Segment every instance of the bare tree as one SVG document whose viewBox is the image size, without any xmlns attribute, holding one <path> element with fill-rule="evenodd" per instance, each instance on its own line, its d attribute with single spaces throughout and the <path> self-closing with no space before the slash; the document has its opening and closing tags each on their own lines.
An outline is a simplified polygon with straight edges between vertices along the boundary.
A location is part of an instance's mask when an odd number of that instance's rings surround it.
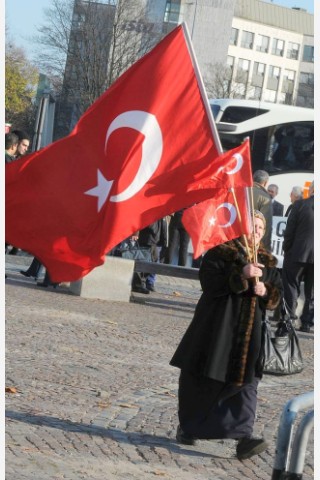
<svg viewBox="0 0 320 480">
<path fill-rule="evenodd" d="M 223 63 L 216 63 L 214 64 L 207 65 L 207 72 L 204 76 L 204 83 L 206 88 L 207 94 L 209 98 L 242 98 L 253 92 L 253 88 L 249 85 L 247 76 L 245 72 L 238 71 L 236 77 L 233 76 L 233 72 L 231 66 Z"/>
<path fill-rule="evenodd" d="M 74 0 L 51 0 L 51 7 L 44 9 L 45 22 L 37 28 L 38 34 L 33 37 L 33 41 L 38 47 L 38 52 L 37 61 L 40 69 L 46 72 L 49 76 L 58 77 L 63 77 L 68 50 L 69 41 L 72 22 L 73 6 Z"/>
<path fill-rule="evenodd" d="M 107 82 L 108 87 L 130 66 L 153 47 L 164 35 L 156 29 L 154 24 L 148 22 L 148 14 L 145 3 L 138 0 L 132 0 L 129 2 L 126 0 L 118 0 L 117 5 L 112 34 L 112 42 L 109 63 Z"/>
<path fill-rule="evenodd" d="M 49 73 L 50 78 L 63 78 L 59 105 L 57 105 L 59 132 L 55 137 L 66 135 L 82 114 L 117 78 L 124 71 L 151 48 L 159 39 L 159 35 L 153 31 L 153 24 L 148 24 L 146 20 L 146 7 L 144 2 L 140 0 L 109 0 L 103 3 L 92 0 L 52 0 L 52 6 L 44 12 L 48 21 L 39 28 L 38 44 L 45 48 L 39 56 L 39 63 L 45 71 Z"/>
</svg>

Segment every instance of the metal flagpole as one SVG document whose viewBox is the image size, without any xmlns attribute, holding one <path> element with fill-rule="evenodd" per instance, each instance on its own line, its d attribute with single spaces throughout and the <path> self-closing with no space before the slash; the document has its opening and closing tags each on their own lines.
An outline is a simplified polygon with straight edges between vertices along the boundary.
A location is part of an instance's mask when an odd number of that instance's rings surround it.
<svg viewBox="0 0 320 480">
<path fill-rule="evenodd" d="M 208 117 L 210 125 L 216 144 L 219 154 L 223 154 L 223 150 L 213 116 L 208 99 L 203 81 L 195 54 L 192 43 L 189 33 L 187 25 L 184 21 L 181 25 L 182 25 L 186 41 L 189 51 L 193 65 L 195 73 L 198 83 L 201 94 L 205 107 Z"/>
</svg>

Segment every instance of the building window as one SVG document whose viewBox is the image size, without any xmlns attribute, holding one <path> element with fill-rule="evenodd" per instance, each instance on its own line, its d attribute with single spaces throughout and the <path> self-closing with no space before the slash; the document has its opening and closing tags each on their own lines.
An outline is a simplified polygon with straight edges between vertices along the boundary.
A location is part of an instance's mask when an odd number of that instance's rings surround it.
<svg viewBox="0 0 320 480">
<path fill-rule="evenodd" d="M 262 52 L 267 53 L 269 49 L 269 44 L 270 38 L 266 36 L 261 35 L 257 35 L 256 44 L 256 50 Z"/>
<path fill-rule="evenodd" d="M 180 10 L 180 0 L 178 1 L 167 0 L 165 10 L 164 18 L 164 22 L 177 24 L 179 22 Z"/>
<path fill-rule="evenodd" d="M 308 107 L 314 108 L 314 74 L 312 73 L 301 72 L 299 77 L 298 94 L 298 105 Z"/>
<path fill-rule="evenodd" d="M 266 65 L 262 63 L 256 62 L 254 62 L 253 69 L 253 71 L 251 83 L 253 86 L 262 87 L 263 85 L 264 78 L 265 74 Z"/>
<path fill-rule="evenodd" d="M 236 81 L 239 83 L 245 84 L 248 82 L 248 78 L 250 66 L 250 61 L 249 61 L 245 59 L 239 59 L 238 61 L 237 76 Z"/>
<path fill-rule="evenodd" d="M 299 56 L 300 45 L 297 43 L 289 42 L 288 45 L 287 54 L 287 58 L 291 59 L 298 60 Z"/>
<path fill-rule="evenodd" d="M 294 82 L 295 78 L 295 71 L 291 70 L 289 70 L 285 69 L 283 75 L 283 80 L 285 80 L 289 82 Z"/>
<path fill-rule="evenodd" d="M 305 85 L 314 86 L 314 74 L 312 73 L 307 73 L 301 72 L 300 74 L 299 83 Z"/>
<path fill-rule="evenodd" d="M 278 90 L 280 74 L 280 68 L 278 67 L 273 66 L 269 66 L 268 79 L 267 83 L 267 87 L 268 89 L 277 91 Z"/>
<path fill-rule="evenodd" d="M 86 15 L 83 13 L 75 13 L 73 14 L 72 23 L 72 27 L 75 28 L 80 28 L 83 23 L 84 23 L 86 19 Z"/>
<path fill-rule="evenodd" d="M 251 87 L 250 90 L 249 95 L 249 99 L 260 100 L 261 100 L 262 96 L 262 88 L 260 87 L 254 86 L 256 87 Z"/>
<path fill-rule="evenodd" d="M 282 92 L 286 93 L 287 98 L 286 99 L 286 104 L 290 95 L 291 102 L 294 88 L 295 78 L 295 71 L 291 70 L 284 70 L 283 77 L 282 88 Z"/>
<path fill-rule="evenodd" d="M 254 74 L 260 76 L 264 76 L 265 72 L 266 65 L 262 63 L 256 62 L 254 62 L 253 71 Z"/>
<path fill-rule="evenodd" d="M 303 57 L 303 61 L 306 62 L 310 62 L 314 63 L 314 47 L 312 46 L 306 46 L 308 45 L 304 46 Z"/>
<path fill-rule="evenodd" d="M 298 94 L 296 104 L 297 106 L 301 106 L 307 108 L 314 108 L 314 98 L 312 97 L 306 97 L 299 95 Z"/>
<path fill-rule="evenodd" d="M 264 95 L 264 101 L 269 102 L 275 103 L 276 101 L 276 91 L 270 90 L 265 90 Z"/>
<path fill-rule="evenodd" d="M 269 78 L 275 78 L 279 79 L 280 75 L 280 68 L 278 67 L 273 66 L 269 66 Z"/>
<path fill-rule="evenodd" d="M 239 86 L 238 84 L 236 91 L 235 89 L 234 95 L 233 93 L 234 98 L 239 99 L 244 99 L 246 96 L 246 85 L 245 85 L 240 84 Z"/>
<path fill-rule="evenodd" d="M 242 32 L 241 41 L 241 47 L 245 48 L 252 49 L 253 47 L 254 34 L 252 32 L 244 31 Z"/>
<path fill-rule="evenodd" d="M 238 41 L 239 34 L 239 30 L 235 28 L 232 28 L 231 33 L 230 44 L 233 45 L 237 45 Z"/>
<path fill-rule="evenodd" d="M 282 57 L 284 54 L 284 41 L 282 40 L 277 39 L 273 39 L 272 47 L 272 51 L 271 53 L 275 55 L 280 56 Z"/>
</svg>

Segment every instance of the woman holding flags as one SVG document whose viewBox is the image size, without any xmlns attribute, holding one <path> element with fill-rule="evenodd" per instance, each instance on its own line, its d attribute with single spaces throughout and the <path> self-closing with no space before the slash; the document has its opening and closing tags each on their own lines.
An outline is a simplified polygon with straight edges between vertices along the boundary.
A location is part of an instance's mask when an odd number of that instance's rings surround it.
<svg viewBox="0 0 320 480">
<path fill-rule="evenodd" d="M 196 439 L 221 439 L 226 438 L 238 440 L 237 447 L 237 457 L 241 460 L 262 452 L 268 445 L 264 439 L 252 437 L 257 401 L 257 385 L 262 376 L 261 353 L 261 341 L 262 319 L 266 309 L 275 309 L 282 298 L 282 285 L 280 275 L 276 267 L 277 260 L 264 248 L 261 242 L 266 226 L 265 218 L 261 212 L 255 210 L 252 215 L 253 235 L 243 236 L 212 248 L 204 255 L 199 273 L 203 293 L 197 305 L 193 319 L 182 339 L 172 359 L 170 364 L 181 369 L 179 381 L 178 404 L 179 425 L 177 431 L 177 442 L 194 446 Z"/>
</svg>

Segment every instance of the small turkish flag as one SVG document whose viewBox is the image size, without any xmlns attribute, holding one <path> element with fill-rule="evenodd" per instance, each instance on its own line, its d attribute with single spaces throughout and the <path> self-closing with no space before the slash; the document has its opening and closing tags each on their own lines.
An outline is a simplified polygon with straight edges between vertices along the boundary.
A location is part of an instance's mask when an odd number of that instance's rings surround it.
<svg viewBox="0 0 320 480">
<path fill-rule="evenodd" d="M 229 176 L 229 181 L 234 188 L 241 187 L 253 187 L 253 182 L 251 164 L 250 143 L 250 139 L 246 138 L 244 142 L 239 146 L 226 152 L 222 155 L 220 159 L 222 162 L 225 157 L 226 162 L 228 166 L 224 168 L 225 173 Z"/>
<path fill-rule="evenodd" d="M 220 155 L 219 160 L 222 164 L 214 174 L 203 179 L 201 183 L 202 188 L 209 188 L 212 186 L 217 185 L 217 182 L 223 174 L 226 188 L 231 187 L 237 188 L 240 187 L 253 187 L 253 182 L 251 164 L 250 144 L 250 140 L 248 137 L 241 145 Z"/>
<path fill-rule="evenodd" d="M 216 191 L 213 198 L 200 203 L 184 211 L 182 219 L 182 223 L 189 234 L 192 242 L 194 253 L 194 258 L 198 258 L 201 254 L 217 245 L 241 236 L 250 234 L 250 227 L 251 223 L 248 205 L 246 188 L 236 188 L 233 192 L 222 189 Z M 239 218 L 239 212 L 241 217 L 241 222 Z"/>
<path fill-rule="evenodd" d="M 179 26 L 161 41 L 156 47 L 127 70 L 85 113 L 69 136 L 31 155 L 6 165 L 6 241 L 34 255 L 46 266 L 53 282 L 77 280 L 104 261 L 106 252 L 134 232 L 173 212 L 209 198 L 213 188 L 230 186 L 227 172 L 217 170 L 224 165 L 219 158 L 219 148 L 213 120 L 209 122 L 207 100 L 202 97 L 183 26 Z M 207 186 L 201 183 L 206 177 L 211 179 Z"/>
</svg>

